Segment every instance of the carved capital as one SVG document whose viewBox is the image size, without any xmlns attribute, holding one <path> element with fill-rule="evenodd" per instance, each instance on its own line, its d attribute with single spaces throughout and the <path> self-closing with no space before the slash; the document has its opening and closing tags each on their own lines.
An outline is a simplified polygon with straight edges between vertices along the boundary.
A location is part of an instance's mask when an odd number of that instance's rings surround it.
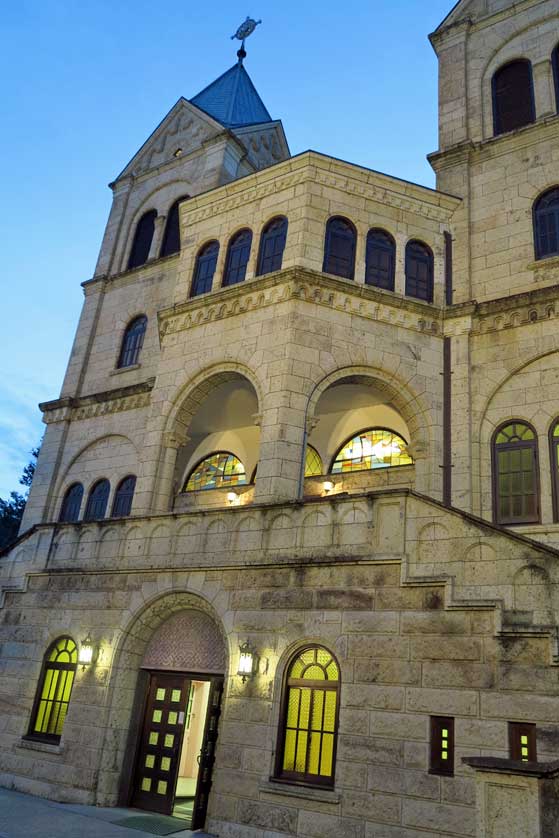
<svg viewBox="0 0 559 838">
<path fill-rule="evenodd" d="M 188 440 L 188 437 L 180 437 L 176 432 L 173 431 L 169 432 L 165 432 L 163 435 L 163 444 L 165 448 L 177 450 Z"/>
</svg>

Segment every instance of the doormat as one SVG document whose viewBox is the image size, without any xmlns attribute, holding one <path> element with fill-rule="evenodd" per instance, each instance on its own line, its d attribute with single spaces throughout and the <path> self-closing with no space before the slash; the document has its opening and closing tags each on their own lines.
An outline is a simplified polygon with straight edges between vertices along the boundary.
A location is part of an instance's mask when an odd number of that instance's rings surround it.
<svg viewBox="0 0 559 838">
<path fill-rule="evenodd" d="M 167 836 L 179 832 L 184 831 L 185 827 L 184 821 L 163 815 L 144 815 L 140 816 L 132 816 L 113 822 L 115 825 L 147 832 L 157 836 Z"/>
</svg>

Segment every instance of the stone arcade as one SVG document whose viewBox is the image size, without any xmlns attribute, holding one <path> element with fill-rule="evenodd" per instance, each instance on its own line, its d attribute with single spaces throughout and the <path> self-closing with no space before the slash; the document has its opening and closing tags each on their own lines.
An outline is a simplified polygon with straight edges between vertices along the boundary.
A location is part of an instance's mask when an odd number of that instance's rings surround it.
<svg viewBox="0 0 559 838">
<path fill-rule="evenodd" d="M 272 119 L 247 74 L 241 49 L 238 63 L 192 100 L 180 99 L 113 184 L 114 199 L 94 277 L 83 283 L 85 301 L 60 398 L 44 404 L 45 437 L 19 540 L 0 560 L 0 784 L 62 801 L 135 806 L 174 815 L 225 838 L 419 838 L 423 836 L 559 836 L 559 194 L 559 3 L 555 0 L 461 0 L 430 38 L 440 62 L 439 150 L 429 157 L 438 177 L 436 191 L 310 151 L 291 158 L 281 122 Z"/>
</svg>

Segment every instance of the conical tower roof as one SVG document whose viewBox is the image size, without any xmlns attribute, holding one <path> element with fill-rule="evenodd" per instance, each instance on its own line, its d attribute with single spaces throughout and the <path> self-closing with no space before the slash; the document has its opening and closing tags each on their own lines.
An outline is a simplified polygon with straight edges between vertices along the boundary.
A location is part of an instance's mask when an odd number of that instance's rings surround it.
<svg viewBox="0 0 559 838">
<path fill-rule="evenodd" d="M 241 60 L 224 73 L 216 80 L 191 99 L 190 102 L 228 128 L 232 128 L 273 121 L 254 85 Z"/>
</svg>

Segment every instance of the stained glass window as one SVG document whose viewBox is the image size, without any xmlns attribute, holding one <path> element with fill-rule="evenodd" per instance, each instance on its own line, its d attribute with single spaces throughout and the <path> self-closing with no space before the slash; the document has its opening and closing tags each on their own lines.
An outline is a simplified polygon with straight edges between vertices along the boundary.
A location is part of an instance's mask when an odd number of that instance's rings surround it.
<svg viewBox="0 0 559 838">
<path fill-rule="evenodd" d="M 535 431 L 526 423 L 512 422 L 499 429 L 494 438 L 493 449 L 493 484 L 495 519 L 500 524 L 533 523 L 539 521 L 539 502 L 537 448 L 537 441 Z"/>
<path fill-rule="evenodd" d="M 53 643 L 45 655 L 42 674 L 36 699 L 31 723 L 28 735 L 34 737 L 56 742 L 60 740 L 70 700 L 78 659 L 78 652 L 75 642 L 69 637 L 61 637 Z"/>
<path fill-rule="evenodd" d="M 305 477 L 318 476 L 323 475 L 323 463 L 319 454 L 313 446 L 307 445 L 305 461 Z"/>
<path fill-rule="evenodd" d="M 147 326 L 147 316 L 141 315 L 130 322 L 125 331 L 122 342 L 117 368 L 123 368 L 137 364 L 142 347 Z"/>
<path fill-rule="evenodd" d="M 350 221 L 342 217 L 333 217 L 328 221 L 326 229 L 323 272 L 353 280 L 354 276 L 356 243 L 357 237 L 355 228 Z"/>
<path fill-rule="evenodd" d="M 281 730 L 282 746 L 278 763 L 278 775 L 283 778 L 333 786 L 334 777 L 340 678 L 338 665 L 331 653 L 323 647 L 312 647 L 299 652 L 289 665 L 284 698 L 284 710 Z"/>
<path fill-rule="evenodd" d="M 282 261 L 287 237 L 288 221 L 286 217 L 278 217 L 269 222 L 264 229 L 261 236 L 257 271 L 257 275 L 263 275 L 271 272 L 280 270 L 282 266 Z"/>
<path fill-rule="evenodd" d="M 541 259 L 559 254 L 559 187 L 554 187 L 540 196 L 534 205 L 534 234 L 536 259 Z"/>
<path fill-rule="evenodd" d="M 244 281 L 250 255 L 252 242 L 252 232 L 247 229 L 239 232 L 234 236 L 230 240 L 227 253 L 225 269 L 223 280 L 223 286 L 230 286 Z"/>
<path fill-rule="evenodd" d="M 60 511 L 59 520 L 61 523 L 68 522 L 74 522 L 78 520 L 84 491 L 83 487 L 81 483 L 75 483 L 69 487 L 64 496 Z"/>
<path fill-rule="evenodd" d="M 412 464 L 413 461 L 407 450 L 407 443 L 403 438 L 391 430 L 383 429 L 372 429 L 363 432 L 352 438 L 342 446 L 335 459 L 331 469 L 332 473 L 342 473 L 399 466 Z"/>
<path fill-rule="evenodd" d="M 193 470 L 187 480 L 184 491 L 197 491 L 203 489 L 217 489 L 247 484 L 245 468 L 239 459 L 229 452 L 217 452 L 202 460 Z"/>
</svg>

